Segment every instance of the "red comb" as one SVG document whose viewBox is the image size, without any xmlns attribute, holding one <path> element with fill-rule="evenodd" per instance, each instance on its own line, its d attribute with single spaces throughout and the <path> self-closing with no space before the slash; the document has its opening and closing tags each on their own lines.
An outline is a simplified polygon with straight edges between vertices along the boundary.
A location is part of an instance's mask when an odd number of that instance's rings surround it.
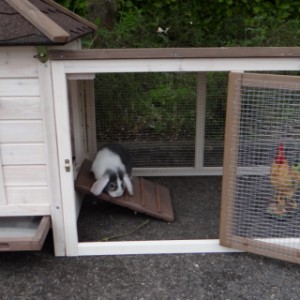
<svg viewBox="0 0 300 300">
<path fill-rule="evenodd" d="M 286 160 L 286 157 L 285 156 L 283 143 L 281 143 L 277 151 L 277 153 L 275 159 L 276 164 L 284 164 Z"/>
</svg>

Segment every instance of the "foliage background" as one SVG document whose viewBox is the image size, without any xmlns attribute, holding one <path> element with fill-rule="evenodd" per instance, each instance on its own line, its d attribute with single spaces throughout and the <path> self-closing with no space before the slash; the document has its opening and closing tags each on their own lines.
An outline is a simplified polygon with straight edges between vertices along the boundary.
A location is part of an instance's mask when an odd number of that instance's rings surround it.
<svg viewBox="0 0 300 300">
<path fill-rule="evenodd" d="M 76 13 L 95 23 L 99 28 L 95 34 L 84 39 L 83 46 L 89 48 L 136 48 L 159 47 L 192 47 L 269 46 L 299 46 L 300 36 L 300 0 L 200 0 L 60 0 L 59 2 Z M 136 138 L 145 134 L 155 134 L 163 139 L 194 138 L 195 128 L 195 113 L 193 104 L 195 100 L 196 73 L 184 78 L 173 74 L 154 74 L 110 74 L 96 78 L 96 100 L 98 127 L 102 128 L 100 140 L 109 139 L 109 135 L 120 137 L 120 127 L 127 136 Z M 211 73 L 207 74 L 206 139 L 217 139 L 221 142 L 224 137 L 227 74 Z M 123 87 L 127 92 L 121 94 L 119 87 Z M 191 109 L 182 109 L 183 105 L 190 105 Z M 115 122 L 115 116 L 119 116 L 118 123 Z M 105 114 L 100 115 L 104 110 Z M 118 89 L 119 93 L 115 94 Z"/>
<path fill-rule="evenodd" d="M 247 46 L 299 46 L 300 28 L 300 6 L 299 0 L 240 0 L 236 1 L 230 0 L 107 0 L 60 0 L 59 2 L 71 10 L 85 17 L 99 25 L 99 29 L 93 39 L 86 46 L 90 46 L 109 48 L 140 47 L 194 47 Z M 157 32 L 158 27 L 164 29 L 169 28 L 167 34 Z"/>
</svg>

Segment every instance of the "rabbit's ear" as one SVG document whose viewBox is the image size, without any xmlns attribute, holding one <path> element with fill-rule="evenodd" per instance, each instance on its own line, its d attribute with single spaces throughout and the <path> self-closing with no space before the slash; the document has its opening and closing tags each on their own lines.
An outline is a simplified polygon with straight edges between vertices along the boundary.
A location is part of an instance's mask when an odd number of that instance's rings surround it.
<svg viewBox="0 0 300 300">
<path fill-rule="evenodd" d="M 97 196 L 101 194 L 103 190 L 108 183 L 109 181 L 109 177 L 107 176 L 103 176 L 101 179 L 96 181 L 92 186 L 90 190 L 90 192 Z"/>
<path fill-rule="evenodd" d="M 130 195 L 133 195 L 133 188 L 132 183 L 127 173 L 126 175 L 125 173 L 124 178 L 125 185 Z"/>
</svg>

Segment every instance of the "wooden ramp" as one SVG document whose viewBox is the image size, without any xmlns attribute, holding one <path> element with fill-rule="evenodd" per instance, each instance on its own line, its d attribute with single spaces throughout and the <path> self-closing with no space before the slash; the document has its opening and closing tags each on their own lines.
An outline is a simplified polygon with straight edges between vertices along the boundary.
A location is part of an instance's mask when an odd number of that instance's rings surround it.
<svg viewBox="0 0 300 300">
<path fill-rule="evenodd" d="M 113 198 L 104 192 L 98 196 L 96 196 L 90 193 L 90 189 L 95 180 L 93 173 L 90 171 L 92 162 L 85 159 L 81 166 L 79 173 L 75 182 L 75 187 L 76 191 L 86 194 L 92 195 L 92 196 L 135 211 L 141 213 L 169 222 L 174 221 L 174 216 L 169 189 L 165 187 L 144 179 L 143 178 L 133 177 L 132 180 L 134 195 L 132 196 L 126 192 L 123 196 L 117 198 Z"/>
</svg>

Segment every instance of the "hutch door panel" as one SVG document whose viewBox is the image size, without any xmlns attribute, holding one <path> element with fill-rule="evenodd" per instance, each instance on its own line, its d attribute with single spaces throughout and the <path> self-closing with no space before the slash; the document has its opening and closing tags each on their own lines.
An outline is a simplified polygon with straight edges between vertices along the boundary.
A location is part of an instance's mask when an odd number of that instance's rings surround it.
<svg viewBox="0 0 300 300">
<path fill-rule="evenodd" d="M 222 204 L 220 241 L 221 245 L 289 261 L 300 263 L 300 120 L 300 77 L 292 76 L 254 74 L 239 73 L 231 73 L 229 79 L 225 145 L 223 186 L 222 191 Z"/>
</svg>

